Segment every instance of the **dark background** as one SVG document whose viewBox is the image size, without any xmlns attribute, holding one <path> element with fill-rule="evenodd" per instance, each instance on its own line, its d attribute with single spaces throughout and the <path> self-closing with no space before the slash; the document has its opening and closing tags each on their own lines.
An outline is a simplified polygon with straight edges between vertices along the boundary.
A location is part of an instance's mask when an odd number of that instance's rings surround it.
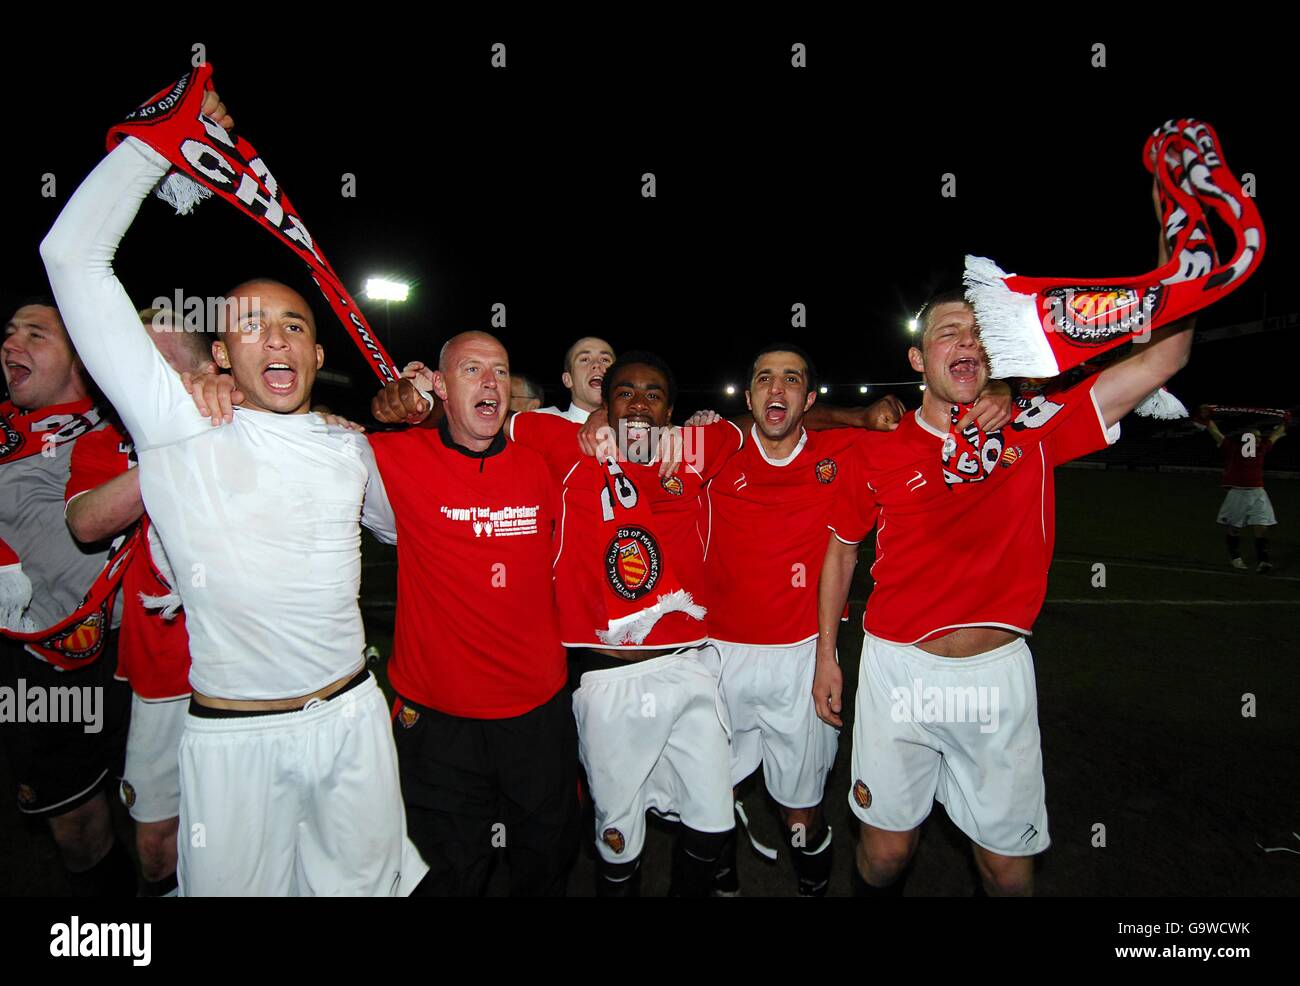
<svg viewBox="0 0 1300 986">
<path fill-rule="evenodd" d="M 131 108 L 187 71 L 193 43 L 204 43 L 220 93 L 397 361 L 434 358 L 443 340 L 463 328 L 488 328 L 492 303 L 507 305 L 506 341 L 515 370 L 537 376 L 559 402 L 562 352 L 579 334 L 602 334 L 618 349 L 656 348 L 673 363 L 685 390 L 677 408 L 744 406 L 721 395 L 758 344 L 792 336 L 813 353 L 836 401 L 857 403 L 859 384 L 910 380 L 904 323 L 932 291 L 958 283 L 964 252 L 988 255 L 1010 272 L 1085 278 L 1139 273 L 1155 267 L 1156 226 L 1140 152 L 1147 133 L 1168 118 L 1191 114 L 1216 126 L 1233 171 L 1254 173 L 1268 240 L 1265 261 L 1245 287 L 1201 316 L 1202 328 L 1300 311 L 1296 280 L 1294 126 L 1287 118 L 1289 52 L 1280 33 L 1255 25 L 1249 37 L 1210 23 L 1184 35 L 1100 17 L 1010 32 L 999 23 L 823 24 L 748 30 L 746 25 L 689 25 L 647 14 L 641 23 L 552 24 L 544 31 L 368 18 L 388 30 L 334 24 L 311 39 L 267 25 L 254 31 L 106 29 L 95 39 L 14 45 L 0 67 L 6 91 L 18 94 L 3 162 L 5 271 L 0 296 L 5 311 L 46 284 L 36 247 L 75 185 L 103 154 L 105 130 Z M 360 415 L 373 378 L 290 252 L 229 206 L 213 200 L 184 218 L 151 199 L 122 247 L 117 270 L 141 307 L 158 294 L 218 295 L 255 273 L 301 282 L 321 321 L 328 366 L 352 374 L 353 392 L 323 383 L 318 399 Z M 1200 346 L 1173 388 L 1184 401 L 1289 406 L 1295 401 L 1292 340 L 1285 330 Z M 361 296 L 365 278 L 378 273 L 411 281 L 411 300 L 390 310 Z M 792 42 L 808 45 L 808 68 L 790 67 Z M 490 46 L 506 43 L 508 68 L 490 68 Z M 789 327 L 794 302 L 807 305 L 807 329 Z M 640 196 L 642 173 L 656 174 L 658 198 Z M 942 174 L 956 175 L 956 199 L 940 197 Z M 41 197 L 43 174 L 56 175 L 57 198 Z M 1106 44 L 1106 68 L 1090 66 L 1095 42 Z M 356 175 L 356 198 L 341 197 L 343 174 Z M 916 403 L 913 386 L 891 388 Z"/>
</svg>

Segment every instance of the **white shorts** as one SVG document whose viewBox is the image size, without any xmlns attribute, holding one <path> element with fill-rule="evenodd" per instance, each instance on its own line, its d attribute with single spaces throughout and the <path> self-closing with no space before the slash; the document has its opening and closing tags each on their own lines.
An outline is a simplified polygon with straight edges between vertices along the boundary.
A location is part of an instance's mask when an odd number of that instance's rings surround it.
<svg viewBox="0 0 1300 986">
<path fill-rule="evenodd" d="M 1271 502 L 1264 488 L 1231 488 L 1227 492 L 1216 521 L 1233 528 L 1243 528 L 1249 526 L 1272 526 L 1277 523 Z"/>
<path fill-rule="evenodd" d="M 862 822 L 889 831 L 911 831 L 927 819 L 935 799 L 944 804 L 951 819 L 974 843 L 1004 856 L 1030 856 L 1050 846 L 1032 656 L 1023 637 L 987 653 L 968 658 L 940 658 L 915 647 L 883 641 L 868 634 L 864 641 L 855 706 L 850 807 Z"/>
<path fill-rule="evenodd" d="M 838 747 L 839 731 L 817 717 L 811 690 L 816 664 L 816 639 L 792 646 L 764 647 L 714 641 L 722 659 L 720 690 L 731 724 L 731 778 L 733 786 L 748 777 L 762 764 L 767 789 L 778 803 L 788 808 L 811 808 L 821 803 L 827 777 L 833 765 Z"/>
<path fill-rule="evenodd" d="M 178 817 L 180 800 L 179 745 L 186 724 L 189 696 L 159 701 L 144 700 L 133 693 L 124 772 L 120 785 L 120 798 L 134 821 L 141 823 L 154 823 Z"/>
<path fill-rule="evenodd" d="M 700 832 L 725 832 L 734 827 L 727 726 L 718 693 L 718 657 L 713 647 L 707 645 L 621 667 L 584 673 L 573 701 L 579 736 L 579 752 L 594 803 L 598 851 L 607 862 L 628 862 L 638 857 L 644 845 L 647 809 L 679 820 L 685 825 Z"/>
<path fill-rule="evenodd" d="M 188 715 L 180 746 L 181 795 L 178 876 L 180 896 L 402 896 L 411 893 L 428 869 L 407 836 L 394 743 L 384 698 L 372 675 L 366 681 L 335 698 L 300 711 L 270 715 L 210 719 Z"/>
</svg>

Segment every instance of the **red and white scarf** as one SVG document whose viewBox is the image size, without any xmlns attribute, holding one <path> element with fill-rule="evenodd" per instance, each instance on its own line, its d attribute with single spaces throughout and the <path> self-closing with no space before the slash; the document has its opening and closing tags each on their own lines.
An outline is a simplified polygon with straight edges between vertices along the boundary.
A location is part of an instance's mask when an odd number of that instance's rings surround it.
<svg viewBox="0 0 1300 986">
<path fill-rule="evenodd" d="M 1264 250 L 1264 231 L 1258 211 L 1226 164 L 1218 138 L 1209 124 L 1182 118 L 1159 127 L 1146 142 L 1142 161 L 1157 178 L 1165 238 L 1172 254 L 1169 263 L 1140 277 L 1097 279 L 1027 277 L 1005 273 L 987 258 L 967 256 L 964 280 L 968 299 L 975 309 L 993 377 L 1051 377 L 1163 325 L 1173 323 L 1201 310 L 1242 285 L 1258 266 Z M 1233 234 L 1235 247 L 1229 259 L 1221 263 L 1206 216 L 1212 209 Z"/>
<path fill-rule="evenodd" d="M 87 666 L 101 655 L 106 643 L 116 596 L 126 565 L 141 539 L 138 528 L 114 542 L 104 566 L 73 613 L 44 630 L 34 626 L 26 613 L 33 592 L 30 580 L 22 570 L 21 561 L 11 547 L 0 540 L 0 635 L 23 644 L 56 666 L 69 670 Z M 10 401 L 0 404 L 0 468 L 41 453 L 49 447 L 70 442 L 100 425 L 101 412 L 87 399 L 20 415 Z"/>
<path fill-rule="evenodd" d="M 386 384 L 399 378 L 393 362 L 326 258 L 264 160 L 244 137 L 226 130 L 200 112 L 205 92 L 211 89 L 212 66 L 205 63 L 140 106 L 109 131 L 107 143 L 110 152 L 123 139 L 134 136 L 168 159 L 175 168 L 160 185 L 157 194 L 183 214 L 199 201 L 215 193 L 269 231 L 307 265 L 316 284 L 380 380 Z"/>
</svg>

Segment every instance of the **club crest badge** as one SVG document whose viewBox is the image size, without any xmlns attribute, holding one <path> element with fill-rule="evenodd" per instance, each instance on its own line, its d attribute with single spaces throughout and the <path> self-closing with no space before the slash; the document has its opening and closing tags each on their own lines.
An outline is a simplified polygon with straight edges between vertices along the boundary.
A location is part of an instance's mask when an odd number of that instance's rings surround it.
<svg viewBox="0 0 1300 986">
<path fill-rule="evenodd" d="M 834 459 L 828 457 L 818 462 L 815 467 L 816 476 L 819 482 L 823 484 L 830 484 L 835 478 L 837 474 L 837 466 Z"/>
<path fill-rule="evenodd" d="M 661 479 L 661 485 L 665 491 L 674 496 L 680 496 L 684 491 L 684 485 L 679 477 L 674 476 Z"/>
<path fill-rule="evenodd" d="M 136 802 L 137 796 L 135 789 L 126 779 L 121 780 L 120 792 L 121 800 L 127 808 L 133 807 Z"/>
<path fill-rule="evenodd" d="M 403 728 L 409 729 L 419 720 L 420 716 L 417 710 L 404 703 L 398 715 L 398 719 Z"/>
<path fill-rule="evenodd" d="M 1119 336 L 1138 331 L 1149 325 L 1162 306 L 1165 294 L 1159 284 L 1141 291 L 1125 287 L 1057 288 L 1044 292 L 1044 299 L 1052 313 L 1051 318 L 1060 332 L 1076 344 L 1087 346 L 1101 345 Z"/>
<path fill-rule="evenodd" d="M 20 805 L 25 806 L 31 806 L 36 802 L 37 798 L 36 792 L 30 785 L 24 784 L 19 784 L 17 790 L 17 799 Z"/>
<path fill-rule="evenodd" d="M 626 844 L 623 834 L 616 828 L 606 828 L 602 834 L 602 841 L 616 854 L 620 854 L 624 851 Z"/>
<path fill-rule="evenodd" d="M 605 564 L 607 581 L 615 593 L 627 600 L 636 600 L 651 592 L 659 582 L 662 565 L 661 553 L 657 542 L 649 532 L 639 527 L 628 526 L 618 528 L 606 551 Z"/>
<path fill-rule="evenodd" d="M 870 808 L 872 801 L 872 795 L 869 788 L 862 780 L 859 779 L 854 782 L 852 793 L 855 803 L 864 810 Z"/>
</svg>

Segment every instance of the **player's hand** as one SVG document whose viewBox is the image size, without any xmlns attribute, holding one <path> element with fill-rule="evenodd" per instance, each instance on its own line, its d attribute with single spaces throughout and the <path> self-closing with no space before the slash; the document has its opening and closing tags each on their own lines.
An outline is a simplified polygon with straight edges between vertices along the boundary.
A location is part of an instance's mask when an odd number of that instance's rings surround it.
<svg viewBox="0 0 1300 986">
<path fill-rule="evenodd" d="M 843 678 L 839 664 L 833 660 L 823 660 L 818 658 L 816 667 L 812 691 L 816 712 L 819 718 L 834 727 L 841 728 L 843 724 L 840 714 Z"/>
<path fill-rule="evenodd" d="M 714 410 L 703 409 L 696 412 L 684 422 L 683 427 L 698 427 L 707 426 L 718 422 L 724 420 L 723 416 Z"/>
<path fill-rule="evenodd" d="M 182 384 L 191 396 L 200 414 L 210 419 L 212 426 L 233 422 L 233 407 L 242 403 L 246 397 L 235 385 L 233 376 L 214 372 L 194 374 L 187 372 L 181 374 Z"/>
<path fill-rule="evenodd" d="M 411 380 L 419 390 L 429 393 L 433 393 L 433 371 L 420 361 L 411 361 L 406 364 L 401 373 L 401 378 Z"/>
<path fill-rule="evenodd" d="M 205 93 L 200 112 L 211 119 L 226 130 L 231 130 L 234 126 L 233 118 L 229 114 L 214 87 Z"/>
<path fill-rule="evenodd" d="M 995 432 L 1003 427 L 1012 419 L 1015 409 L 1010 387 L 1005 381 L 991 380 L 956 426 L 960 432 L 973 422 L 986 434 Z"/>
<path fill-rule="evenodd" d="M 608 427 L 608 414 L 603 406 L 598 408 L 589 415 L 587 421 L 579 428 L 578 441 L 583 454 L 596 457 L 604 461 L 609 458 L 617 458 L 617 448 L 612 429 Z"/>
<path fill-rule="evenodd" d="M 357 432 L 364 433 L 366 429 L 361 425 L 341 416 L 331 413 L 315 412 L 327 426 L 331 426 L 338 427 Z"/>
<path fill-rule="evenodd" d="M 864 418 L 864 427 L 870 430 L 881 431 L 891 431 L 897 428 L 906 412 L 905 407 L 899 399 L 892 395 L 887 395 L 866 408 Z"/>
<path fill-rule="evenodd" d="M 371 407 L 372 415 L 381 422 L 389 424 L 418 424 L 424 421 L 433 410 L 432 405 L 421 396 L 410 378 L 404 377 L 396 382 L 388 384 L 372 399 Z"/>
<path fill-rule="evenodd" d="M 658 454 L 660 463 L 659 474 L 661 479 L 666 479 L 674 475 L 680 467 L 684 458 L 684 449 L 683 432 L 681 428 L 670 425 L 660 431 Z"/>
</svg>

